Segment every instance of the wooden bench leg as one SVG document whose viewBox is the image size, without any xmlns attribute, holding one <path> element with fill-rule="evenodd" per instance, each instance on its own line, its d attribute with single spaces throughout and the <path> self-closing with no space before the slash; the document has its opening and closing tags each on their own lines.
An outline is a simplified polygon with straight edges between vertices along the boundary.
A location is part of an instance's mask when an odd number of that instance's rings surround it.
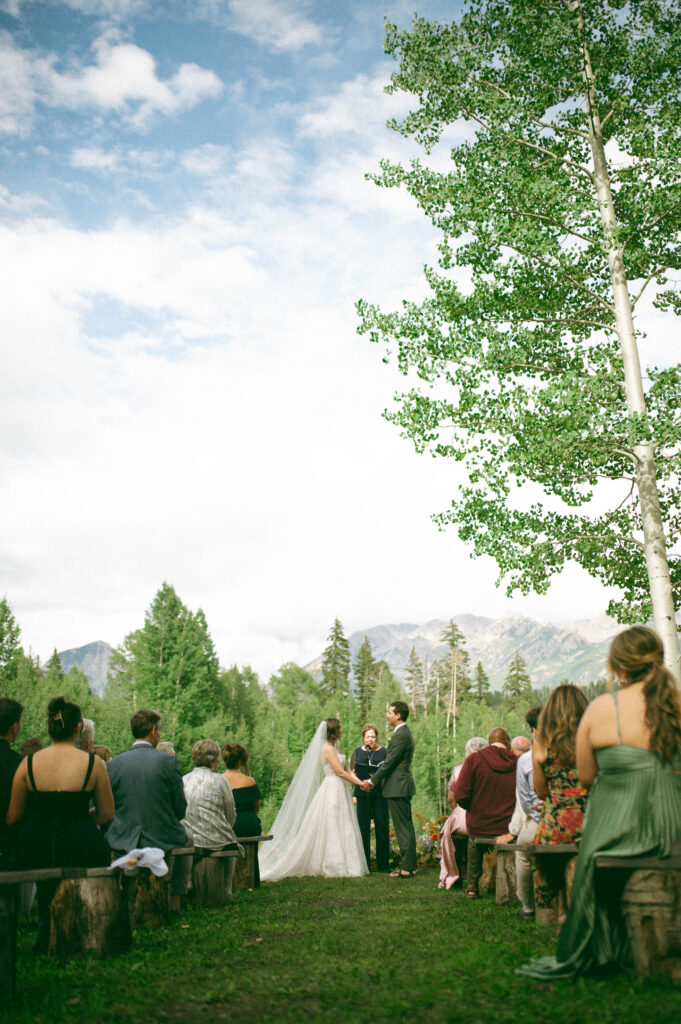
<svg viewBox="0 0 681 1024">
<path fill-rule="evenodd" d="M 0 886 L 0 1002 L 4 1003 L 13 999 L 16 993 L 16 937 L 19 893 L 17 885 Z"/>
<path fill-rule="evenodd" d="M 129 949 L 133 940 L 126 899 L 118 876 L 106 877 L 74 879 L 60 882 L 50 905 L 50 934 L 48 950 L 48 957 L 64 960 L 92 953 L 99 958 L 116 955 Z"/>
<path fill-rule="evenodd" d="M 661 974 L 670 978 L 677 984 L 681 982 L 681 872 L 673 870 L 638 870 L 633 872 L 625 886 L 622 898 L 622 908 L 626 923 L 636 970 L 639 975 Z"/>
</svg>

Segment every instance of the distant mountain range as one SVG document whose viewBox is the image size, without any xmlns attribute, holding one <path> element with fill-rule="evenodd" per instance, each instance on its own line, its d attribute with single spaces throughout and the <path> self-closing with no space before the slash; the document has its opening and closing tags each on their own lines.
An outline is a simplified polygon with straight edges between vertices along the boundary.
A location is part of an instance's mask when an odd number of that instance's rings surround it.
<svg viewBox="0 0 681 1024">
<path fill-rule="evenodd" d="M 101 696 L 106 685 L 110 659 L 113 649 L 107 642 L 97 641 L 80 647 L 58 652 L 63 671 L 68 672 L 70 668 L 74 666 L 80 669 L 87 677 L 91 691 Z"/>
<path fill-rule="evenodd" d="M 592 620 L 580 620 L 563 627 L 541 624 L 531 619 L 512 613 L 498 619 L 462 614 L 453 616 L 453 620 L 464 635 L 472 669 L 481 661 L 494 689 L 501 687 L 515 652 L 519 651 L 526 663 L 534 686 L 538 688 L 545 686 L 553 687 L 566 678 L 575 683 L 584 684 L 605 676 L 606 659 L 610 640 L 622 628 L 618 623 L 604 615 Z M 404 673 L 412 647 L 422 661 L 427 657 L 430 663 L 446 655 L 449 649 L 440 639 L 440 634 L 448 625 L 448 620 L 432 620 L 422 625 L 408 623 L 381 625 L 353 633 L 349 638 L 353 661 L 365 636 L 369 639 L 374 657 L 385 660 L 396 677 L 404 681 Z M 314 674 L 320 671 L 322 655 L 306 667 Z"/>
<path fill-rule="evenodd" d="M 563 678 L 582 685 L 604 676 L 609 641 L 623 627 L 605 615 L 595 619 L 576 621 L 565 627 L 546 625 L 516 614 L 509 614 L 499 619 L 462 614 L 452 617 L 465 638 L 472 669 L 481 660 L 493 688 L 500 688 L 516 649 L 525 659 L 534 687 L 556 686 Z M 449 648 L 438 639 L 449 620 L 432 620 L 424 624 L 385 624 L 354 632 L 349 638 L 353 661 L 365 636 L 369 638 L 374 658 L 385 660 L 396 677 L 402 681 L 412 647 L 421 660 L 433 661 L 447 654 Z M 87 676 L 92 691 L 101 695 L 105 688 L 112 648 L 109 644 L 99 641 L 58 653 L 65 672 L 75 665 Z M 322 655 L 305 667 L 314 674 L 320 673 Z"/>
</svg>

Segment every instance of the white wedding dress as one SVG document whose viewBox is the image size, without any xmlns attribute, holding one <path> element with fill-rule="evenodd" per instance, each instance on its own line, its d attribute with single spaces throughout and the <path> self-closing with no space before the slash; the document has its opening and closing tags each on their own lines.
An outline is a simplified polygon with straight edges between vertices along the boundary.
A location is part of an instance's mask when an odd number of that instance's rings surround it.
<svg viewBox="0 0 681 1024">
<path fill-rule="evenodd" d="M 272 828 L 273 841 L 260 847 L 260 876 L 262 881 L 274 881 L 291 876 L 358 877 L 369 874 L 349 783 L 334 772 L 325 751 L 326 725 L 322 722 L 293 780 Z M 336 749 L 336 754 L 344 769 L 345 756 Z"/>
</svg>

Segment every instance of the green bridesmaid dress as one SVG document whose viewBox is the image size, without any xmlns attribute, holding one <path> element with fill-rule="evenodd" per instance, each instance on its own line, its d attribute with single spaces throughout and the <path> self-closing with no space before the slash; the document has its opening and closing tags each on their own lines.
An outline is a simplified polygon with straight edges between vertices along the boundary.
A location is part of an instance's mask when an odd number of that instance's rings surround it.
<svg viewBox="0 0 681 1024">
<path fill-rule="evenodd" d="M 676 753 L 672 763 L 665 764 L 655 752 L 622 744 L 616 691 L 614 695 L 619 745 L 595 751 L 598 773 L 589 795 L 569 910 L 558 940 L 556 955 L 538 958 L 519 968 L 517 972 L 535 980 L 567 979 L 607 964 L 627 966 L 631 963 L 631 952 L 620 902 L 625 873 L 609 871 L 596 874 L 595 859 L 597 855 L 620 856 L 669 856 L 672 842 L 681 838 L 681 751 Z"/>
</svg>

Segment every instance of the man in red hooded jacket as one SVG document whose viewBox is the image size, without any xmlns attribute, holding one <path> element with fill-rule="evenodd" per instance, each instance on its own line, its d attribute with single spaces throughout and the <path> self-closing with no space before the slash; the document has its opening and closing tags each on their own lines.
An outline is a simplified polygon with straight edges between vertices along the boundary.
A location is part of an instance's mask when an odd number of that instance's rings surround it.
<svg viewBox="0 0 681 1024">
<path fill-rule="evenodd" d="M 485 847 L 478 844 L 477 839 L 492 839 L 508 830 L 508 823 L 515 807 L 516 773 L 517 758 L 510 748 L 510 738 L 507 732 L 500 728 L 494 728 L 487 739 L 490 745 L 468 756 L 462 766 L 455 785 L 454 798 L 466 811 L 466 821 L 469 836 L 467 882 L 466 896 L 476 899 Z"/>
</svg>

